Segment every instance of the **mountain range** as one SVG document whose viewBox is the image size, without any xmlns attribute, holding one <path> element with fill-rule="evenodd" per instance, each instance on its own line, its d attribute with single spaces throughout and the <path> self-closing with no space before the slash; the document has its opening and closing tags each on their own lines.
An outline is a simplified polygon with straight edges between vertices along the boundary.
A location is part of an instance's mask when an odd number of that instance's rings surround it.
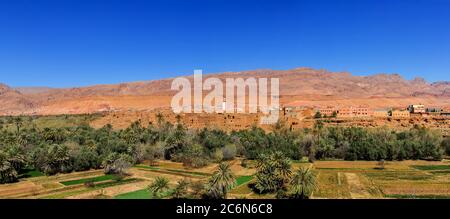
<svg viewBox="0 0 450 219">
<path fill-rule="evenodd" d="M 410 104 L 417 104 L 421 103 L 430 106 L 446 107 L 450 106 L 450 82 L 445 81 L 430 83 L 421 78 L 416 78 L 408 81 L 397 74 L 378 74 L 367 76 L 356 76 L 346 72 L 332 72 L 308 68 L 296 68 L 288 70 L 273 70 L 267 69 L 237 72 L 228 72 L 213 74 L 205 74 L 202 78 L 216 77 L 224 81 L 225 78 L 246 78 L 250 77 L 261 78 L 275 77 L 280 79 L 280 101 L 282 105 L 297 106 L 308 106 L 312 107 L 342 105 L 350 106 L 365 105 L 372 108 L 405 107 Z M 15 115 L 24 114 L 28 115 L 71 114 L 91 113 L 115 110 L 144 110 L 170 106 L 170 100 L 176 92 L 171 90 L 172 77 L 167 79 L 82 87 L 69 88 L 23 87 L 14 88 L 4 84 L 0 84 L 0 115 Z M 193 76 L 185 76 L 192 81 Z"/>
</svg>

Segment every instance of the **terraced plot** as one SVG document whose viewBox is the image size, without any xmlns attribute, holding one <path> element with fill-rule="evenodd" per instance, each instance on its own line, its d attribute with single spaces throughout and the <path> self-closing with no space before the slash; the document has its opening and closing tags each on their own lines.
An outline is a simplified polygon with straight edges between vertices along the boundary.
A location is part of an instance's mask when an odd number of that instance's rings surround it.
<svg viewBox="0 0 450 219">
<path fill-rule="evenodd" d="M 113 176 L 115 175 L 102 175 L 104 176 L 100 176 L 91 178 L 86 178 L 75 180 L 66 181 L 60 182 L 62 184 L 66 186 L 76 185 L 78 184 L 82 184 L 88 182 L 93 182 L 91 183 L 99 182 L 103 181 L 112 180 L 117 177 Z"/>
<path fill-rule="evenodd" d="M 125 179 L 120 181 L 113 181 L 100 183 L 96 184 L 92 187 L 81 187 L 77 189 L 70 190 L 66 192 L 58 193 L 42 197 L 40 198 L 47 199 L 60 199 L 80 194 L 91 191 L 97 190 L 114 186 L 122 185 L 130 183 L 134 183 L 137 182 L 142 181 L 142 179 L 130 178 L 129 179 Z"/>
<path fill-rule="evenodd" d="M 293 169 L 303 166 L 312 167 L 317 177 L 318 190 L 314 191 L 312 198 L 427 198 L 450 198 L 450 166 L 448 162 L 428 161 L 418 161 L 386 162 L 384 169 L 377 169 L 377 162 L 355 161 L 317 161 L 313 163 L 293 163 Z M 40 173 L 30 169 L 25 174 L 30 175 L 25 178 L 21 178 L 19 183 L 0 185 L 0 198 L 42 198 L 49 199 L 72 198 L 106 198 L 129 199 L 147 199 L 152 197 L 146 187 L 157 177 L 162 176 L 168 179 L 170 188 L 174 188 L 178 180 L 187 179 L 191 181 L 206 180 L 217 169 L 217 164 L 213 164 L 206 167 L 196 169 L 186 168 L 180 163 L 164 161 L 157 166 L 137 165 L 129 170 L 130 176 L 120 181 L 109 175 L 104 175 L 102 170 L 95 170 L 48 176 L 40 176 Z M 260 195 L 253 192 L 249 186 L 254 180 L 255 167 L 245 168 L 241 166 L 239 161 L 232 161 L 232 171 L 237 176 L 235 187 L 229 192 L 229 198 L 275 198 L 275 194 L 268 194 Z M 169 191 L 161 198 L 170 198 Z M 90 181 L 94 184 L 85 184 Z"/>
</svg>

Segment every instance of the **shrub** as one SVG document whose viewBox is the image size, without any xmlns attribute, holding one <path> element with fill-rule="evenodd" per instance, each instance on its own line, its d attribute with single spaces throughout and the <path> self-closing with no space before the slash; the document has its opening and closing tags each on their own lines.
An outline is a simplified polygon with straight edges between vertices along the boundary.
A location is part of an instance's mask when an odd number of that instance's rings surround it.
<svg viewBox="0 0 450 219">
<path fill-rule="evenodd" d="M 190 184 L 191 191 L 191 195 L 195 198 L 200 198 L 204 195 L 205 191 L 205 187 L 206 183 L 202 181 L 195 181 Z"/>
<path fill-rule="evenodd" d="M 320 112 L 318 111 L 317 111 L 314 116 L 315 119 L 319 119 L 323 117 L 322 116 Z"/>
<path fill-rule="evenodd" d="M 84 186 L 87 187 L 94 187 L 95 186 L 94 181 L 95 180 L 86 180 L 88 181 L 84 182 Z"/>
<path fill-rule="evenodd" d="M 106 158 L 104 162 L 105 170 L 105 174 L 106 174 L 127 175 L 126 170 L 132 166 L 132 159 L 129 155 L 125 154 L 120 154 L 113 152 L 115 153 L 112 153 Z"/>
<path fill-rule="evenodd" d="M 241 162 L 241 166 L 245 168 L 249 167 L 248 166 L 248 162 L 247 159 L 242 159 Z"/>
<path fill-rule="evenodd" d="M 221 162 L 223 159 L 224 158 L 223 153 L 221 149 L 217 148 L 213 154 L 212 155 L 212 159 L 216 162 Z"/>
<path fill-rule="evenodd" d="M 18 177 L 18 173 L 17 172 L 13 167 L 8 159 L 7 154 L 0 150 L 0 183 L 9 183 L 17 181 Z"/>
<path fill-rule="evenodd" d="M 445 148 L 445 153 L 450 156 L 450 137 L 446 137 L 442 142 L 441 145 L 444 150 Z"/>
<path fill-rule="evenodd" d="M 223 148 L 222 149 L 223 155 L 223 159 L 226 160 L 231 160 L 235 158 L 237 152 L 236 145 L 234 144 L 228 144 Z"/>
</svg>

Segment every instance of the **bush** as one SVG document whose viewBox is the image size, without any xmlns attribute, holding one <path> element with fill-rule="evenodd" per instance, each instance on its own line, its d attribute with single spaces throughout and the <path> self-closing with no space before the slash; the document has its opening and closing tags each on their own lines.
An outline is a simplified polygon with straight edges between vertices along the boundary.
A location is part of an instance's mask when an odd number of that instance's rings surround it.
<svg viewBox="0 0 450 219">
<path fill-rule="evenodd" d="M 241 164 L 242 167 L 247 168 L 248 167 L 248 163 L 247 159 L 242 159 Z"/>
<path fill-rule="evenodd" d="M 94 181 L 95 180 L 86 180 L 88 181 L 84 182 L 84 186 L 87 187 L 89 187 L 90 188 L 95 186 Z"/>
<path fill-rule="evenodd" d="M 213 154 L 212 155 L 212 159 L 216 162 L 221 162 L 223 159 L 224 158 L 223 153 L 221 149 L 217 148 Z"/>
<path fill-rule="evenodd" d="M 236 145 L 234 144 L 227 144 L 223 149 L 222 147 L 223 159 L 226 160 L 231 160 L 235 158 L 237 152 Z"/>
<path fill-rule="evenodd" d="M 208 165 L 209 163 L 208 159 L 201 157 L 191 157 L 193 158 L 189 158 L 183 159 L 183 165 L 186 166 L 196 168 L 204 167 Z"/>
<path fill-rule="evenodd" d="M 205 191 L 205 188 L 206 182 L 200 181 L 195 181 L 190 184 L 191 194 L 194 198 L 200 198 L 204 195 Z"/>
<path fill-rule="evenodd" d="M 18 178 L 18 174 L 17 172 L 11 164 L 11 163 L 8 159 L 7 154 L 0 150 L 0 183 L 7 183 L 16 182 Z"/>
<path fill-rule="evenodd" d="M 319 119 L 323 117 L 322 116 L 320 112 L 318 111 L 317 111 L 314 116 L 315 119 Z"/>
<path fill-rule="evenodd" d="M 450 155 L 450 137 L 446 137 L 442 142 L 441 145 L 444 150 L 445 148 L 445 152 L 449 157 Z"/>
<path fill-rule="evenodd" d="M 126 175 L 126 170 L 132 166 L 132 157 L 127 154 L 120 154 L 113 152 L 115 153 L 112 153 L 106 158 L 104 162 L 105 170 L 105 174 Z"/>
<path fill-rule="evenodd" d="M 151 165 L 154 165 L 155 161 L 159 159 L 163 159 L 164 157 L 164 142 L 159 141 L 154 145 L 145 145 L 144 148 L 144 159 L 149 161 Z"/>
</svg>

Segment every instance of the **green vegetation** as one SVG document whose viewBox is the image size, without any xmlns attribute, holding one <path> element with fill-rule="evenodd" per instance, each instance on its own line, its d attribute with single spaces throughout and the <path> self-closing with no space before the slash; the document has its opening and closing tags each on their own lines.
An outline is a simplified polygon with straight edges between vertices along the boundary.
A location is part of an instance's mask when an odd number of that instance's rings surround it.
<svg viewBox="0 0 450 219">
<path fill-rule="evenodd" d="M 236 182 L 236 186 L 239 186 L 248 182 L 252 180 L 253 178 L 253 176 L 239 176 L 241 177 L 237 177 Z"/>
<path fill-rule="evenodd" d="M 188 180 L 184 179 L 178 181 L 176 187 L 173 189 L 172 196 L 174 199 L 178 199 L 187 198 L 188 196 L 188 191 L 190 183 Z"/>
<path fill-rule="evenodd" d="M 278 151 L 267 155 L 262 153 L 259 158 L 257 163 L 257 167 L 255 191 L 260 194 L 267 193 L 277 192 L 285 189 L 292 171 L 291 170 L 291 164 L 289 158 L 285 157 L 283 153 Z"/>
<path fill-rule="evenodd" d="M 364 174 L 369 177 L 380 180 L 396 181 L 397 180 L 425 180 L 430 179 L 434 176 L 414 171 L 383 171 L 377 172 L 372 171 L 370 172 L 365 172 Z"/>
<path fill-rule="evenodd" d="M 162 194 L 165 194 L 169 189 L 169 181 L 167 178 L 163 177 L 157 177 L 154 182 L 150 185 L 149 184 L 148 189 L 152 197 L 158 198 L 162 198 Z"/>
<path fill-rule="evenodd" d="M 152 197 L 150 191 L 147 189 L 143 189 L 139 190 L 127 193 L 122 194 L 115 196 L 115 199 L 151 199 Z"/>
<path fill-rule="evenodd" d="M 139 166 L 137 167 L 142 168 L 142 170 L 160 173 L 174 174 L 175 175 L 189 177 L 197 177 L 202 178 L 205 176 L 210 176 L 210 174 L 206 173 L 199 172 L 195 172 L 183 170 L 167 168 L 162 168 Z"/>
<path fill-rule="evenodd" d="M 290 191 L 293 197 L 299 199 L 305 199 L 310 197 L 313 191 L 317 190 L 317 186 L 316 177 L 309 167 L 308 168 L 300 167 L 294 174 L 290 182 Z"/>
<path fill-rule="evenodd" d="M 35 177 L 44 176 L 45 174 L 35 169 L 26 169 L 21 172 L 20 178 L 30 178 Z"/>
<path fill-rule="evenodd" d="M 220 163 L 217 171 L 215 171 L 208 181 L 208 183 L 206 191 L 207 191 L 206 195 L 211 198 L 218 199 L 226 199 L 228 192 L 235 186 L 236 182 L 235 176 L 233 174 L 231 170 L 230 165 L 229 163 Z"/>
<path fill-rule="evenodd" d="M 9 131 L 17 131 L 17 129 L 30 129 L 35 128 L 39 129 L 48 128 L 61 128 L 82 126 L 86 126 L 92 121 L 102 116 L 101 114 L 80 114 L 78 115 L 59 115 L 37 116 L 8 116 L 0 117 L 0 124 L 2 124 L 2 128 Z"/>
<path fill-rule="evenodd" d="M 257 163 L 256 182 L 252 189 L 258 194 L 275 193 L 277 198 L 287 198 L 306 199 L 310 197 L 313 191 L 317 189 L 316 177 L 310 168 L 301 167 L 292 173 L 291 162 L 289 158 L 285 156 L 282 152 L 277 151 L 269 154 L 261 154 Z"/>
<path fill-rule="evenodd" d="M 364 129 L 366 128 L 324 127 L 321 121 L 317 121 L 313 128 L 293 131 L 283 122 L 276 123 L 270 133 L 256 127 L 245 130 L 226 132 L 222 130 L 212 129 L 189 130 L 181 123 L 174 125 L 165 121 L 164 116 L 160 113 L 157 117 L 157 126 L 136 121 L 126 129 L 114 131 L 110 124 L 95 130 L 86 124 L 98 115 L 61 116 L 47 117 L 4 117 L 0 119 L 4 125 L 0 130 L 0 183 L 8 183 L 17 181 L 23 171 L 31 168 L 48 175 L 103 168 L 106 174 L 126 175 L 127 169 L 146 160 L 153 162 L 159 158 L 183 163 L 186 167 L 198 167 L 233 159 L 237 156 L 250 160 L 257 160 L 261 154 L 281 153 L 289 160 L 300 160 L 304 157 L 308 157 L 308 161 L 334 159 L 357 160 L 384 160 L 423 159 L 440 160 L 448 144 L 448 138 L 442 139 L 440 132 L 417 126 L 409 130 L 396 131 L 385 128 Z M 205 173 L 172 169 L 153 169 L 153 171 L 177 172 L 181 175 L 196 175 L 200 177 L 210 175 Z M 286 183 L 276 182 L 269 190 L 279 187 Z"/>
<path fill-rule="evenodd" d="M 75 180 L 66 181 L 60 182 L 62 184 L 66 186 L 81 184 L 88 182 L 92 182 L 92 183 L 104 181 L 116 179 L 114 175 L 104 175 L 102 176 L 94 177 L 90 178 L 86 178 Z"/>
<path fill-rule="evenodd" d="M 212 174 L 200 172 L 190 171 L 181 170 L 177 169 L 163 168 L 162 169 L 162 170 L 166 170 L 170 172 L 180 173 L 184 173 L 194 175 L 205 176 L 209 176 Z"/>
<path fill-rule="evenodd" d="M 412 165 L 414 166 L 410 166 L 412 167 L 419 170 L 429 171 L 438 170 L 450 170 L 450 165 Z"/>
</svg>

